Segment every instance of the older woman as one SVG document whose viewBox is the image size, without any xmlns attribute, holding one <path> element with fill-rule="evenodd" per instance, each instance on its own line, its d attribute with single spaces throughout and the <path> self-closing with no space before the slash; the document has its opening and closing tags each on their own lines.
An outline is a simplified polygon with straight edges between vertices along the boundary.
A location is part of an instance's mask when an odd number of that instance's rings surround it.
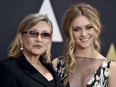
<svg viewBox="0 0 116 87">
<path fill-rule="evenodd" d="M 56 73 L 53 68 L 51 64 L 51 57 L 50 52 L 52 40 L 52 33 L 53 29 L 52 24 L 48 17 L 44 15 L 41 15 L 37 13 L 33 14 L 31 14 L 25 17 L 22 22 L 21 22 L 16 36 L 14 40 L 11 44 L 9 48 L 8 54 L 10 58 L 0 61 L 0 87 L 62 87 L 62 85 L 59 80 Z"/>
</svg>

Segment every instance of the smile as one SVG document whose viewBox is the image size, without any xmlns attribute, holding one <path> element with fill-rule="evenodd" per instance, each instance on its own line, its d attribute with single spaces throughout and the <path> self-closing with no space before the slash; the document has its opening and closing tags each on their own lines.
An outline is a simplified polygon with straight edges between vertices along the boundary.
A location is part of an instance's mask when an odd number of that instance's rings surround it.
<svg viewBox="0 0 116 87">
<path fill-rule="evenodd" d="M 91 38 L 89 37 L 85 38 L 81 38 L 80 40 L 83 42 L 86 42 Z"/>
</svg>

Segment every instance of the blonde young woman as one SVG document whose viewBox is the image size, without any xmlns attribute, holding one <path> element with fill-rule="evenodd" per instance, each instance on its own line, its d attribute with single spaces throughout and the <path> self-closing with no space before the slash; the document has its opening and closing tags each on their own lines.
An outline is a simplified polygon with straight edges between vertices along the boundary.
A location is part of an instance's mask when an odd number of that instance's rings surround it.
<svg viewBox="0 0 116 87">
<path fill-rule="evenodd" d="M 64 33 L 67 37 L 66 45 L 65 49 L 65 53 L 63 57 L 60 57 L 53 60 L 53 65 L 65 87 L 116 87 L 116 63 L 108 59 L 101 54 L 100 53 L 100 45 L 99 36 L 101 32 L 101 26 L 99 14 L 97 10 L 97 9 L 86 3 L 81 3 L 79 4 L 74 4 L 69 7 L 66 12 L 63 19 L 62 28 Z"/>
<path fill-rule="evenodd" d="M 52 33 L 53 29 L 52 24 L 48 17 L 46 15 L 42 15 L 37 13 L 33 14 L 31 14 L 25 17 L 20 24 L 17 34 L 14 40 L 10 46 L 8 52 L 9 58 L 8 58 L 4 60 L 0 61 L 0 87 L 63 87 L 60 81 L 57 76 L 57 74 L 53 68 L 51 62 L 51 54 L 50 54 L 52 39 Z"/>
</svg>

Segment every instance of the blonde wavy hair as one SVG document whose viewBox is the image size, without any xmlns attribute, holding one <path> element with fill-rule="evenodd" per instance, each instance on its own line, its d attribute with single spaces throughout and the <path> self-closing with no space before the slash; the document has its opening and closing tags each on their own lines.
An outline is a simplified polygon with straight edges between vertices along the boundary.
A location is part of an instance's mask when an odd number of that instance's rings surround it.
<svg viewBox="0 0 116 87">
<path fill-rule="evenodd" d="M 64 18 L 63 16 L 62 27 L 63 32 L 67 37 L 65 50 L 64 57 L 66 70 L 66 74 L 69 75 L 65 78 L 64 83 L 65 86 L 68 81 L 69 76 L 72 72 L 73 71 L 73 67 L 75 63 L 74 53 L 75 49 L 75 42 L 73 37 L 72 32 L 71 24 L 73 20 L 77 17 L 82 15 L 88 18 L 88 19 L 93 26 L 97 35 L 95 38 L 94 45 L 95 49 L 99 52 L 101 48 L 100 45 L 99 34 L 100 36 L 101 30 L 101 25 L 99 13 L 97 10 L 97 9 L 86 3 L 82 3 L 78 4 L 74 4 L 69 7 L 65 13 Z"/>
<path fill-rule="evenodd" d="M 17 57 L 21 55 L 22 51 L 20 50 L 21 46 L 21 44 L 18 38 L 18 34 L 28 30 L 29 29 L 34 26 L 39 22 L 42 21 L 46 21 L 44 22 L 48 23 L 51 28 L 51 32 L 53 32 L 53 27 L 51 22 L 47 16 L 48 15 L 37 14 L 39 13 L 35 13 L 33 14 L 27 15 L 21 22 L 18 29 L 16 36 L 10 45 L 8 49 L 8 56 L 16 58 Z M 44 62 L 46 63 L 50 63 L 51 61 L 51 44 L 47 50 L 47 52 L 46 52 L 42 55 L 43 57 L 44 59 L 45 57 Z"/>
</svg>

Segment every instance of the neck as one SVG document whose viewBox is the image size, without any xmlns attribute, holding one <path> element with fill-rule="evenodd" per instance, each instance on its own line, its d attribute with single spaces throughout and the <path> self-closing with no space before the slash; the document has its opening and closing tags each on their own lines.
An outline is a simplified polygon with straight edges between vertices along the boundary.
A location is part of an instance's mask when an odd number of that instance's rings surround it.
<svg viewBox="0 0 116 87">
<path fill-rule="evenodd" d="M 84 57 L 96 58 L 98 54 L 97 50 L 93 47 L 89 47 L 91 48 L 82 49 L 78 49 L 78 47 L 76 51 L 75 49 L 75 56 Z"/>
<path fill-rule="evenodd" d="M 35 65 L 40 64 L 39 57 L 41 56 L 37 55 L 39 56 L 35 55 L 28 54 L 23 52 L 23 53 L 25 56 L 27 60 L 30 64 Z"/>
</svg>

